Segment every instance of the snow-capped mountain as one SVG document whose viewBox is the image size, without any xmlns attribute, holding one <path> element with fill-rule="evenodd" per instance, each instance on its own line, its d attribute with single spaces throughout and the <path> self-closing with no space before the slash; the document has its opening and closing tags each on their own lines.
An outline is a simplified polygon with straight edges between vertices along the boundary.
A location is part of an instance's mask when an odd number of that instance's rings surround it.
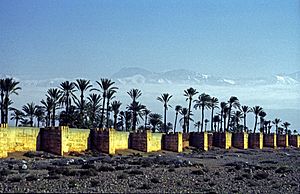
<svg viewBox="0 0 300 194">
<path fill-rule="evenodd" d="M 163 72 L 153 72 L 140 68 L 133 67 L 131 68 L 124 68 L 112 75 L 112 79 L 121 84 L 142 84 L 146 83 L 167 84 L 197 84 L 220 85 L 253 85 L 260 84 L 258 85 L 277 84 L 289 84 L 287 85 L 296 84 L 300 84 L 299 77 L 300 72 L 295 73 L 287 75 L 272 75 L 261 78 L 258 78 L 224 77 L 217 76 L 204 74 L 197 72 L 184 69 L 180 69 Z"/>
</svg>

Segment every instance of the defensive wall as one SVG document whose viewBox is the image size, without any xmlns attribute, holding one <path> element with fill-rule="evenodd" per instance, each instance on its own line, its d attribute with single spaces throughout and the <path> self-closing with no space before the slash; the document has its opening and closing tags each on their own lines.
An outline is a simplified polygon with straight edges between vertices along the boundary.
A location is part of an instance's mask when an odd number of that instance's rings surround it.
<svg viewBox="0 0 300 194">
<path fill-rule="evenodd" d="M 249 134 L 245 133 L 231 133 L 227 132 L 209 133 L 205 132 L 201 133 L 196 132 L 186 133 L 171 133 L 167 134 L 161 133 L 152 133 L 151 131 L 133 132 L 129 132 L 117 131 L 113 129 L 75 129 L 64 126 L 47 128 L 21 127 L 9 127 L 5 124 L 1 124 L 0 129 L 0 158 L 8 157 L 8 153 L 22 151 L 35 151 L 40 150 L 59 155 L 65 155 L 71 152 L 81 152 L 87 150 L 96 150 L 110 154 L 115 154 L 117 150 L 133 149 L 145 152 L 150 152 L 162 150 L 167 150 L 175 152 L 182 152 L 183 149 L 190 146 L 198 148 L 205 151 L 209 150 L 213 146 L 225 149 L 229 149 L 233 147 L 240 149 L 261 149 L 264 147 L 272 147 L 272 148 L 293 146 L 299 148 L 300 146 L 300 135 L 281 135 L 271 134 L 253 133 Z"/>
</svg>

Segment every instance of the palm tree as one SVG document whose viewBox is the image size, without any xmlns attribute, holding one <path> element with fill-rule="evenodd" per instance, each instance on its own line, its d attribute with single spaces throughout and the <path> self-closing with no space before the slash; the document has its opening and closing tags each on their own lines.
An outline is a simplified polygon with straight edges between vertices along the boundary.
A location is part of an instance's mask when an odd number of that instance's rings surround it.
<svg viewBox="0 0 300 194">
<path fill-rule="evenodd" d="M 36 109 L 34 115 L 37 119 L 37 127 L 40 127 L 40 122 L 44 119 L 45 113 L 44 112 L 44 108 L 41 106 L 36 106 Z"/>
<path fill-rule="evenodd" d="M 132 130 L 135 131 L 136 131 L 136 126 L 138 119 L 137 121 L 137 116 L 139 115 L 141 116 L 143 112 L 146 107 L 138 102 L 135 101 L 133 102 L 129 105 L 127 107 L 128 110 L 132 112 Z"/>
<path fill-rule="evenodd" d="M 207 110 L 210 106 L 210 96 L 207 94 L 203 93 L 199 95 L 198 99 L 194 100 L 195 103 L 194 108 L 196 109 L 198 108 L 202 110 L 201 119 L 201 132 L 203 132 L 204 115 L 204 109 L 206 108 Z"/>
<path fill-rule="evenodd" d="M 108 89 L 109 90 L 117 90 L 118 88 L 113 86 L 114 82 L 109 79 L 105 78 L 106 79 L 101 78 L 100 81 L 101 82 L 97 81 L 95 82 L 99 85 L 100 89 L 101 90 L 97 89 L 92 89 L 90 90 L 94 90 L 102 92 L 102 101 L 103 99 L 102 104 L 103 102 L 102 107 L 101 114 L 100 123 L 99 127 L 101 128 L 105 125 L 103 125 L 104 117 L 105 104 L 107 96 Z"/>
<path fill-rule="evenodd" d="M 114 122 L 113 126 L 114 124 L 114 129 L 117 129 L 117 118 L 120 111 L 120 107 L 122 103 L 119 101 L 113 101 L 111 104 L 112 110 L 114 114 Z"/>
<path fill-rule="evenodd" d="M 205 124 L 205 133 L 207 130 L 207 123 L 210 121 L 207 119 L 204 120 Z"/>
<path fill-rule="evenodd" d="M 15 120 L 15 125 L 17 128 L 18 124 L 18 121 L 22 119 L 23 119 L 24 115 L 25 116 L 23 112 L 20 110 L 14 108 L 10 109 L 14 112 L 11 114 L 11 118 L 9 119 L 14 120 Z"/>
<path fill-rule="evenodd" d="M 193 98 L 194 95 L 198 94 L 198 91 L 195 91 L 197 90 L 191 87 L 186 90 L 184 90 L 184 95 L 186 98 L 187 96 L 186 101 L 189 101 L 188 112 L 188 119 L 187 128 L 187 132 L 189 132 L 189 121 L 191 109 L 191 106 Z"/>
<path fill-rule="evenodd" d="M 179 122 L 183 122 L 182 126 L 183 130 L 183 133 L 186 133 L 187 132 L 186 127 L 188 122 L 188 108 L 182 108 L 179 113 L 183 116 L 179 121 Z M 193 122 L 194 120 L 191 118 L 189 118 L 189 120 Z M 190 111 L 190 116 L 194 116 L 193 115 Z"/>
<path fill-rule="evenodd" d="M 147 119 L 148 115 L 152 112 L 148 109 L 146 107 L 143 112 L 145 116 L 144 130 L 145 129 L 146 131 L 147 123 Z"/>
<path fill-rule="evenodd" d="M 197 128 L 198 133 L 199 132 L 201 124 L 201 121 L 198 121 L 194 123 L 194 127 Z"/>
<path fill-rule="evenodd" d="M 4 109 L 4 122 L 7 123 L 8 123 L 8 113 L 10 101 L 10 95 L 14 94 L 18 95 L 18 90 L 21 90 L 21 87 L 18 86 L 19 82 L 16 81 L 12 78 L 6 78 L 3 80 L 4 92 L 4 101 L 3 105 Z M 1 97 L 2 99 L 2 96 Z"/>
<path fill-rule="evenodd" d="M 1 123 L 4 123 L 4 92 L 5 90 L 4 79 L 0 79 L 0 88 L 1 102 L 0 106 L 1 110 Z"/>
<path fill-rule="evenodd" d="M 107 99 L 107 106 L 106 104 L 107 109 L 105 110 L 107 110 L 106 115 L 107 122 L 106 123 L 106 128 L 109 128 L 109 122 L 110 108 L 109 104 L 111 100 L 115 98 L 114 94 L 116 93 L 116 90 L 109 89 L 107 92 L 107 97 L 106 95 Z"/>
<path fill-rule="evenodd" d="M 224 108 L 223 116 L 224 118 L 224 132 L 229 130 L 228 129 L 226 126 L 226 120 L 227 116 L 230 116 L 228 103 Z"/>
<path fill-rule="evenodd" d="M 89 94 L 88 99 L 88 105 L 90 112 L 89 110 L 90 114 L 90 119 L 92 126 L 92 127 L 96 127 L 95 125 L 96 115 L 100 109 L 101 107 L 100 102 L 101 104 L 101 100 L 102 100 L 100 95 L 93 93 L 91 94 Z"/>
<path fill-rule="evenodd" d="M 129 131 L 130 126 L 131 128 L 132 118 L 132 113 L 129 111 L 125 111 L 124 117 L 125 121 L 125 130 L 128 131 Z"/>
<path fill-rule="evenodd" d="M 141 90 L 137 89 L 132 89 L 128 92 L 126 93 L 132 98 L 132 102 L 136 102 L 136 101 L 142 94 Z"/>
<path fill-rule="evenodd" d="M 222 132 L 222 123 L 224 114 L 224 110 L 226 106 L 227 108 L 227 103 L 225 102 L 221 102 L 220 104 L 221 110 L 220 114 L 221 118 L 220 117 L 221 125 L 220 131 Z M 226 125 L 226 123 L 225 125 L 226 121 L 226 119 L 224 116 L 224 130 Z"/>
<path fill-rule="evenodd" d="M 255 133 L 257 125 L 257 121 L 259 113 L 264 110 L 263 109 L 263 108 L 259 106 L 254 106 L 252 109 L 253 114 L 254 112 L 255 118 L 254 133 Z"/>
<path fill-rule="evenodd" d="M 260 119 L 260 129 L 264 134 L 265 129 L 264 131 L 264 125 L 265 119 L 263 118 L 267 115 L 266 112 L 262 111 L 259 113 Z"/>
<path fill-rule="evenodd" d="M 178 116 L 178 113 L 181 111 L 182 107 L 181 105 L 176 105 L 175 108 L 175 115 L 174 130 L 174 134 L 176 132 L 176 128 Z"/>
<path fill-rule="evenodd" d="M 75 83 L 67 81 L 63 82 L 60 85 L 61 95 L 62 93 L 60 100 L 61 103 L 66 106 L 65 113 L 66 111 L 66 122 L 68 126 L 69 124 L 69 108 L 71 105 L 71 98 L 69 97 L 75 97 L 74 92 L 76 91 L 75 88 Z"/>
<path fill-rule="evenodd" d="M 246 123 L 247 119 L 247 117 L 246 117 L 249 112 L 251 112 L 251 108 L 249 106 L 243 105 L 245 106 L 242 106 L 240 110 L 242 111 L 243 115 L 244 127 L 244 131 L 248 130 L 247 129 Z"/>
<path fill-rule="evenodd" d="M 214 114 L 214 110 L 215 108 L 219 108 L 218 105 L 219 102 L 217 98 L 216 97 L 212 97 L 211 99 L 210 97 L 209 106 L 211 109 L 211 121 L 213 121 Z M 211 131 L 213 131 L 213 122 L 211 122 Z"/>
<path fill-rule="evenodd" d="M 30 125 L 32 128 L 33 124 L 33 119 L 35 115 L 36 108 L 37 108 L 35 104 L 32 102 L 31 103 L 27 103 L 27 104 L 23 106 L 22 110 L 25 112 L 25 116 L 29 117 L 30 121 Z"/>
<path fill-rule="evenodd" d="M 173 96 L 167 93 L 162 94 L 160 97 L 157 97 L 157 100 L 163 103 L 164 107 L 164 132 L 167 132 L 167 121 L 166 123 L 167 117 L 167 111 L 168 107 L 172 107 L 169 105 L 168 104 L 169 101 L 172 97 Z"/>
<path fill-rule="evenodd" d="M 220 116 L 218 115 L 214 115 L 213 119 L 214 127 L 215 131 L 217 131 L 217 128 L 219 132 L 220 130 L 220 125 L 219 127 L 220 120 Z M 218 128 L 217 126 L 218 124 Z"/>
<path fill-rule="evenodd" d="M 273 122 L 272 120 L 272 123 L 275 124 L 276 130 L 276 134 L 278 134 L 278 127 L 279 123 L 283 122 L 278 118 L 275 118 Z"/>
<path fill-rule="evenodd" d="M 234 131 L 241 132 L 239 129 L 240 129 L 239 124 L 240 121 L 243 116 L 243 113 L 242 112 L 237 110 L 238 111 L 235 111 L 232 117 L 233 124 L 234 128 Z"/>
<path fill-rule="evenodd" d="M 161 121 L 162 119 L 162 115 L 156 113 L 153 113 L 149 114 L 149 122 L 152 126 L 152 132 L 155 132 L 156 129 L 158 125 L 159 125 L 163 122 Z"/>
<path fill-rule="evenodd" d="M 291 124 L 289 122 L 285 122 L 282 124 L 282 128 L 283 126 L 285 130 L 285 134 L 288 134 L 288 128 Z"/>
<path fill-rule="evenodd" d="M 53 108 L 53 104 L 54 104 L 52 99 L 48 96 L 46 99 L 46 102 L 44 99 L 41 101 L 41 105 L 42 104 L 44 109 L 45 109 L 47 113 L 46 120 L 46 125 L 47 127 L 50 126 L 51 114 L 51 112 Z"/>
<path fill-rule="evenodd" d="M 55 112 L 58 107 L 58 103 L 61 96 L 61 92 L 56 88 L 49 88 L 47 92 L 48 94 L 47 99 L 48 97 L 51 98 L 53 104 L 52 109 L 52 126 L 55 126 Z"/>
<path fill-rule="evenodd" d="M 84 113 L 83 114 L 85 104 L 84 97 L 84 92 L 85 92 L 93 86 L 90 84 L 90 80 L 80 79 L 76 79 L 75 86 L 80 92 L 80 108 L 79 106 L 80 110 L 80 122 L 83 123 L 83 115 Z"/>
<path fill-rule="evenodd" d="M 228 117 L 227 130 L 229 127 L 231 117 L 231 113 L 232 107 L 237 108 L 241 105 L 240 104 L 238 98 L 234 96 L 231 96 L 228 102 L 229 109 L 228 111 L 229 115 Z"/>
</svg>

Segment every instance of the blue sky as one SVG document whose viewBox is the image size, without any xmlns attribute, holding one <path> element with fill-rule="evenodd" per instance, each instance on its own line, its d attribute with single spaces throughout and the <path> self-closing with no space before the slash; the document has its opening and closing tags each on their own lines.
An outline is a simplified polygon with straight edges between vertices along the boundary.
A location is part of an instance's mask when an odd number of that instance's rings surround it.
<svg viewBox="0 0 300 194">
<path fill-rule="evenodd" d="M 249 77 L 281 73 L 290 73 L 300 70 L 300 0 L 219 0 L 171 1 L 151 0 L 145 1 L 141 0 L 129 1 L 125 0 L 105 1 L 77 1 L 73 0 L 65 1 L 37 1 L 28 0 L 24 1 L 0 0 L 0 65 L 2 74 L 8 74 L 17 76 L 24 75 L 35 77 L 88 77 L 95 79 L 104 76 L 110 75 L 123 67 L 136 66 L 155 71 L 163 71 L 172 69 L 183 68 L 194 70 L 204 73 L 219 75 Z"/>
</svg>

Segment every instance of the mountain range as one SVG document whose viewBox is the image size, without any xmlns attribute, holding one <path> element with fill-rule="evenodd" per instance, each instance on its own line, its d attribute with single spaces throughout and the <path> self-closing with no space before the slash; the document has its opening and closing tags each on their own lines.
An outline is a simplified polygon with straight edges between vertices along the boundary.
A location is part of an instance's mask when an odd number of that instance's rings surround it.
<svg viewBox="0 0 300 194">
<path fill-rule="evenodd" d="M 162 72 L 155 72 L 147 70 L 143 68 L 135 67 L 128 67 L 121 69 L 110 77 L 112 80 L 119 84 L 143 84 L 147 83 L 156 84 L 190 84 L 227 86 L 239 85 L 243 86 L 252 85 L 268 85 L 273 84 L 294 85 L 300 83 L 300 71 L 289 74 L 267 75 L 263 77 L 248 78 L 238 75 L 235 77 L 224 77 L 212 75 L 205 74 L 185 69 L 179 69 Z M 32 79 L 20 77 L 15 78 L 22 83 L 19 85 L 24 86 L 56 87 L 67 78 L 40 79 Z M 1 75 L 1 77 L 9 77 L 11 76 Z M 70 80 L 74 80 L 77 78 L 69 79 Z"/>
</svg>

